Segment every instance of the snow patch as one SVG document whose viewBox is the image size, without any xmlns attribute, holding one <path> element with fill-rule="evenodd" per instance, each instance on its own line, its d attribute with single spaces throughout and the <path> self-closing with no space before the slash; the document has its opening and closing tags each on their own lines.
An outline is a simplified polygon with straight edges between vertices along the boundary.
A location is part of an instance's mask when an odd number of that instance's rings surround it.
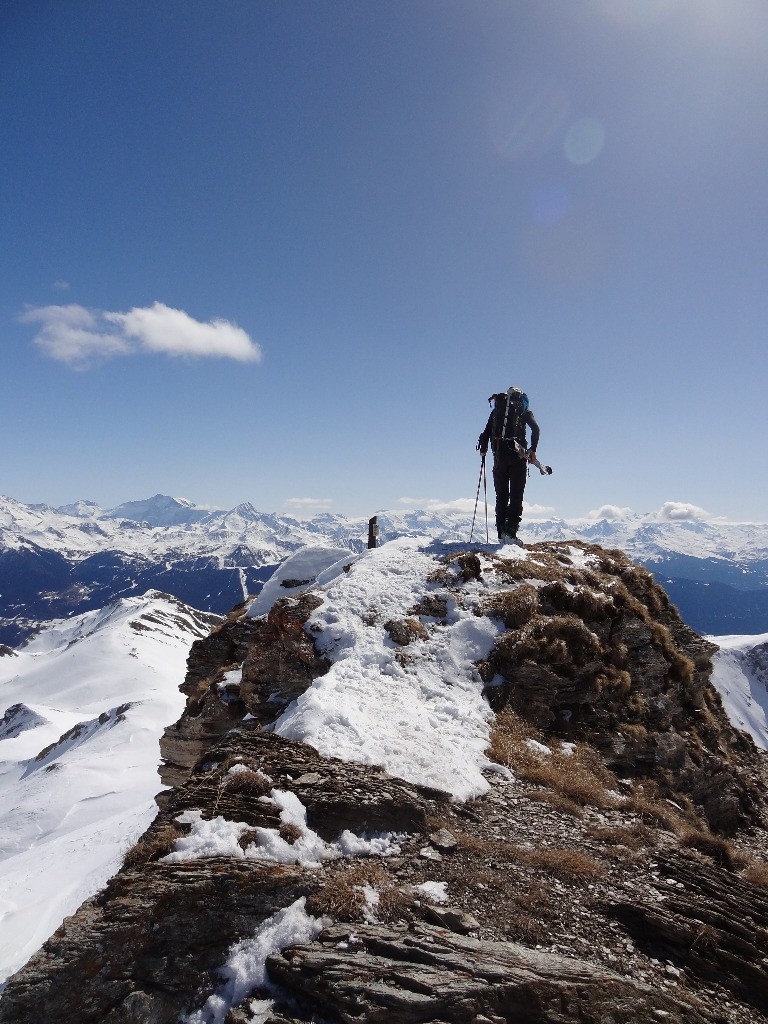
<svg viewBox="0 0 768 1024">
<path fill-rule="evenodd" d="M 444 904 L 449 902 L 449 897 L 447 893 L 447 882 L 427 881 L 413 887 L 413 891 L 428 900 L 429 902 L 437 904 Z"/>
<path fill-rule="evenodd" d="M 344 571 L 344 567 L 354 562 L 358 556 L 348 549 L 339 547 L 318 546 L 303 548 L 289 557 L 282 563 L 265 584 L 257 598 L 250 604 L 246 617 L 256 617 L 267 614 L 278 599 L 285 597 L 297 596 L 312 586 L 321 586 L 328 583 Z"/>
<path fill-rule="evenodd" d="M 488 746 L 490 709 L 482 697 L 483 684 L 473 663 L 488 656 L 503 626 L 473 612 L 487 590 L 481 583 L 468 582 L 462 591 L 465 608 L 450 600 L 446 625 L 432 624 L 429 636 L 406 646 L 404 659 L 383 625 L 391 618 L 398 618 L 430 591 L 429 575 L 443 566 L 438 557 L 447 550 L 424 537 L 395 540 L 371 551 L 325 586 L 325 601 L 311 616 L 306 626 L 320 649 L 333 663 L 328 673 L 318 678 L 278 719 L 273 729 L 279 735 L 311 745 L 323 755 L 366 764 L 380 765 L 394 776 L 442 790 L 462 800 L 483 794 L 490 787 L 482 772 L 490 764 L 484 752 Z"/>
<path fill-rule="evenodd" d="M 332 922 L 326 918 L 314 918 L 306 913 L 305 898 L 301 897 L 296 902 L 274 914 L 259 927 L 252 937 L 241 940 L 230 947 L 226 962 L 219 971 L 223 984 L 208 998 L 202 1008 L 182 1017 L 183 1024 L 222 1024 L 230 1009 L 241 1004 L 257 990 L 271 988 L 265 965 L 268 956 L 289 946 L 311 942 Z M 271 1000 L 258 999 L 249 1004 L 256 1020 L 265 1020 L 272 1004 Z"/>
<path fill-rule="evenodd" d="M 180 823 L 192 826 L 190 833 L 177 839 L 173 852 L 162 858 L 165 863 L 183 862 L 208 857 L 231 857 L 237 859 L 266 861 L 284 864 L 297 864 L 307 868 L 319 868 L 325 861 L 354 856 L 390 856 L 400 852 L 399 844 L 406 837 L 402 833 L 388 833 L 367 837 L 358 836 L 348 830 L 344 830 L 336 843 L 327 843 L 307 825 L 307 809 L 293 792 L 273 789 L 269 797 L 261 798 L 279 809 L 281 824 L 297 826 L 301 834 L 292 844 L 281 836 L 279 829 L 260 827 L 253 828 L 245 823 L 231 821 L 220 816 L 210 819 L 203 819 L 201 811 L 196 809 L 185 811 L 175 819 Z M 240 844 L 241 837 L 247 833 L 253 840 L 243 848 Z"/>
</svg>

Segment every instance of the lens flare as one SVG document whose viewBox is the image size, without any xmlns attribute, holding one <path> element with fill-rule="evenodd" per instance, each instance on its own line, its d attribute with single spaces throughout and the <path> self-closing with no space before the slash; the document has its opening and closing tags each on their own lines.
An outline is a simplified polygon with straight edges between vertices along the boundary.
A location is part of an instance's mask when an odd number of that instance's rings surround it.
<svg viewBox="0 0 768 1024">
<path fill-rule="evenodd" d="M 572 164 L 581 165 L 592 162 L 601 152 L 605 143 L 605 131 L 602 124 L 596 119 L 587 117 L 579 120 L 570 126 L 566 134 L 564 145 L 566 157 Z"/>
<path fill-rule="evenodd" d="M 521 160 L 539 157 L 548 151 L 560 135 L 567 122 L 570 110 L 570 104 L 564 91 L 557 83 L 535 77 L 523 83 L 519 83 L 499 107 L 488 126 L 492 142 L 497 151 L 512 160 Z"/>
</svg>

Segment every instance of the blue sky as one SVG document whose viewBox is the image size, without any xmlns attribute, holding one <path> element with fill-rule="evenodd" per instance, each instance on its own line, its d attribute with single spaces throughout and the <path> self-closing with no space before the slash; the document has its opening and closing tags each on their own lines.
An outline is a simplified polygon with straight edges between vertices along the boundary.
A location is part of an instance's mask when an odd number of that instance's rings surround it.
<svg viewBox="0 0 768 1024">
<path fill-rule="evenodd" d="M 0 15 L 0 327 L 4 356 L 0 390 L 0 493 L 56 505 L 87 496 L 106 507 L 160 491 L 221 508 L 249 499 L 261 510 L 371 514 L 375 509 L 473 499 L 480 462 L 474 446 L 488 414 L 487 396 L 514 383 L 527 391 L 542 431 L 540 455 L 556 472 L 529 482 L 526 499 L 568 517 L 610 504 L 647 513 L 675 500 L 733 519 L 766 519 L 766 378 L 768 159 L 768 8 L 762 0 L 384 0 L 168 0 L 24 2 L 5 4 Z"/>
</svg>

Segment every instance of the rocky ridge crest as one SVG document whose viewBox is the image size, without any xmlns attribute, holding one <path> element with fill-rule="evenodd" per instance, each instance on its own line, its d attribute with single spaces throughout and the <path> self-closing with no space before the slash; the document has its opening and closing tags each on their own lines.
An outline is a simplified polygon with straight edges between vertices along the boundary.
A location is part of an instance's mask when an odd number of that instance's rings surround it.
<svg viewBox="0 0 768 1024">
<path fill-rule="evenodd" d="M 449 602 L 471 602 L 475 612 L 505 623 L 494 649 L 476 668 L 495 716 L 488 751 L 501 768 L 490 773 L 487 795 L 462 803 L 369 765 L 344 762 L 269 732 L 270 723 L 330 666 L 306 623 L 325 595 L 311 591 L 278 601 L 266 618 L 247 619 L 244 605 L 191 649 L 186 680 L 187 710 L 162 740 L 164 792 L 157 818 L 104 891 L 84 905 L 9 983 L 0 1003 L 0 1022 L 176 1022 L 183 1013 L 196 1021 L 468 1022 L 750 1022 L 768 1019 L 768 893 L 764 860 L 765 762 L 748 737 L 732 728 L 709 681 L 712 647 L 687 628 L 649 574 L 619 553 L 579 542 L 531 544 L 521 559 L 457 546 L 443 552 L 419 602 L 376 628 L 385 628 L 406 667 L 425 638 L 439 634 Z M 221 972 L 230 951 L 298 902 L 319 925 L 316 940 L 273 949 L 264 960 L 272 1007 L 252 1001 L 262 993 L 228 987 Z M 237 844 L 186 860 L 165 859 L 204 821 L 237 823 Z M 342 839 L 396 833 L 396 843 L 379 853 Z M 293 799 L 307 812 L 303 825 L 281 813 Z M 298 854 L 268 861 L 257 854 L 267 845 Z M 320 860 L 310 865 L 300 852 L 311 837 Z"/>
</svg>

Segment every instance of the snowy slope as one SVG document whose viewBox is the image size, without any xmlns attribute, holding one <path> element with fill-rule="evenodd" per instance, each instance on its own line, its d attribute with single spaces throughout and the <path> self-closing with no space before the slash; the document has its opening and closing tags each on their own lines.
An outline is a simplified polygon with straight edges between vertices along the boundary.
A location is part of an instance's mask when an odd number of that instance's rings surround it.
<svg viewBox="0 0 768 1024">
<path fill-rule="evenodd" d="M 165 726 L 179 718 L 185 703 L 179 691 L 191 642 L 210 631 L 212 619 L 156 592 L 119 601 L 107 608 L 54 624 L 14 655 L 0 659 L 0 983 L 21 966 L 61 922 L 113 875 L 127 846 L 148 826 L 156 811 L 153 797 L 160 787 L 158 776 L 159 738 Z"/>
<path fill-rule="evenodd" d="M 483 794 L 490 786 L 482 771 L 493 768 L 485 753 L 489 740 L 490 708 L 482 696 L 483 684 L 473 662 L 488 656 L 502 628 L 501 624 L 475 613 L 479 603 L 488 597 L 487 583 L 466 583 L 462 607 L 451 598 L 444 622 L 436 623 L 434 632 L 403 650 L 389 635 L 386 623 L 401 616 L 429 592 L 428 577 L 445 566 L 439 558 L 453 549 L 423 537 L 396 539 L 356 559 L 352 572 L 345 572 L 332 549 L 323 563 L 312 548 L 293 557 L 291 567 L 298 579 L 317 573 L 316 587 L 324 589 L 325 601 L 309 618 L 307 627 L 333 667 L 286 709 L 273 728 L 281 736 L 310 744 L 323 755 L 384 767 L 392 775 L 441 790 L 463 800 Z M 249 614 L 265 614 L 270 604 L 263 596 L 250 605 Z M 509 546 L 504 556 L 526 558 L 524 550 Z M 282 595 L 267 583 L 265 593 L 277 597 Z"/>
<path fill-rule="evenodd" d="M 751 735 L 758 747 L 768 751 L 768 633 L 755 636 L 725 636 L 708 638 L 720 648 L 713 660 L 714 666 L 712 681 L 720 693 L 726 711 L 733 723 Z"/>
<path fill-rule="evenodd" d="M 487 657 L 502 626 L 474 612 L 480 602 L 489 596 L 488 583 L 466 584 L 464 606 L 450 602 L 445 619 L 429 638 L 407 646 L 405 660 L 386 629 L 387 622 L 418 602 L 428 590 L 428 578 L 442 567 L 441 556 L 462 548 L 424 538 L 398 538 L 354 559 L 354 572 L 344 572 L 346 560 L 337 561 L 338 551 L 312 548 L 299 552 L 280 568 L 248 610 L 250 615 L 266 614 L 276 598 L 298 592 L 280 588 L 285 578 L 306 579 L 325 591 L 325 601 L 310 617 L 306 626 L 333 666 L 284 712 L 273 727 L 278 734 L 313 746 L 324 755 L 381 766 L 395 776 L 442 790 L 461 800 L 480 795 L 489 787 L 483 772 L 491 767 L 486 757 L 489 710 L 474 662 Z M 718 688 L 732 723 L 751 734 L 758 746 L 768 751 L 768 636 L 709 637 L 721 648 L 714 658 L 713 684 Z M 531 553 L 511 545 L 502 549 L 506 558 L 528 558 Z M 592 557 L 573 547 L 570 557 L 587 565 Z"/>
</svg>

